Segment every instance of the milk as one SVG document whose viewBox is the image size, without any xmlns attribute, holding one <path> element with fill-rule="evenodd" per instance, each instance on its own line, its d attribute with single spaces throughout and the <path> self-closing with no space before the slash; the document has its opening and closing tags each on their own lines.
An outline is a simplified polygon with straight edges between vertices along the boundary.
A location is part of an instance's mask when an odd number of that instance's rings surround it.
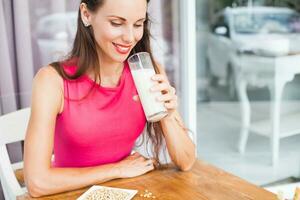
<svg viewBox="0 0 300 200">
<path fill-rule="evenodd" d="M 161 95 L 161 91 L 154 92 L 150 91 L 150 88 L 153 87 L 156 82 L 151 79 L 154 74 L 155 76 L 155 72 L 154 69 L 148 68 L 141 69 L 131 70 L 131 71 L 134 81 L 136 87 L 143 107 L 148 122 L 154 122 L 158 121 L 162 118 L 167 115 L 167 111 L 162 102 L 157 101 L 156 98 Z"/>
</svg>

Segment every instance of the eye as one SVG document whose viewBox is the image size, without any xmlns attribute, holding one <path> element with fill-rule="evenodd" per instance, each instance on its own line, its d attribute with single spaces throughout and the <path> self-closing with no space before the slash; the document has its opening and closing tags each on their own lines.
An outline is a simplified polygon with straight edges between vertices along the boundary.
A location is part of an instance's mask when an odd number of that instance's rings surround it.
<svg viewBox="0 0 300 200">
<path fill-rule="evenodd" d="M 112 22 L 110 22 L 112 26 L 118 27 L 122 25 L 122 23 L 118 22 L 110 21 Z"/>
<path fill-rule="evenodd" d="M 134 27 L 138 28 L 143 26 L 143 24 L 134 24 Z"/>
</svg>

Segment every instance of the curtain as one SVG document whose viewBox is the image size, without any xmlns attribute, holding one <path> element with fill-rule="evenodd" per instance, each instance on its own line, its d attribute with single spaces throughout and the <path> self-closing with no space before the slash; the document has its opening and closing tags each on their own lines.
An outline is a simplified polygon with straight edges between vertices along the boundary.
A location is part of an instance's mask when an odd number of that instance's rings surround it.
<svg viewBox="0 0 300 200">
<path fill-rule="evenodd" d="M 10 5 L 10 1 L 1 1 L 0 4 L 0 41 L 1 45 L 0 52 L 0 95 L 0 114 L 2 114 L 16 110 L 17 106 L 17 100 L 15 95 L 16 93 L 16 83 L 14 78 L 15 76 L 15 69 L 14 71 L 15 66 L 13 60 L 11 56 L 12 54 L 11 39 L 8 34 L 12 29 L 9 18 L 10 13 L 6 11 L 9 10 Z"/>
<path fill-rule="evenodd" d="M 16 0 L 18 1 L 8 1 L 2 0 L 0 4 L 0 43 L 1 41 L 0 58 L 1 62 L 0 65 L 0 95 L 1 113 L 4 114 L 30 105 L 31 88 L 31 84 L 34 73 L 34 67 L 32 57 L 30 22 L 29 14 L 28 1 Z"/>
<path fill-rule="evenodd" d="M 29 4 L 28 6 L 29 1 L 19 0 L 15 0 L 17 1 L 13 1 L 13 14 L 15 35 L 14 39 L 15 43 L 15 53 L 17 73 L 16 75 L 18 80 L 16 84 L 17 84 L 19 91 L 19 95 L 18 96 L 21 108 L 26 107 L 30 105 L 31 89 L 31 85 L 34 74 L 33 55 L 31 35 L 31 26 L 29 12 Z"/>
</svg>

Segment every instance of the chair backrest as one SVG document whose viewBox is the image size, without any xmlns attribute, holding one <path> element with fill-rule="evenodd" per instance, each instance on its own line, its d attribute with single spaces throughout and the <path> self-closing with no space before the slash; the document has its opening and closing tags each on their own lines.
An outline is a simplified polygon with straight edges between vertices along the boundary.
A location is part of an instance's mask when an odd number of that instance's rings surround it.
<svg viewBox="0 0 300 200">
<path fill-rule="evenodd" d="M 30 113 L 30 108 L 26 108 L 4 115 L 0 116 L 0 178 L 4 194 L 6 200 L 16 199 L 16 197 L 25 193 L 26 189 L 21 187 L 16 178 L 14 172 L 14 168 L 9 158 L 9 157 L 6 145 L 7 144 L 24 140 L 29 119 Z M 20 168 L 20 164 L 18 164 Z"/>
</svg>

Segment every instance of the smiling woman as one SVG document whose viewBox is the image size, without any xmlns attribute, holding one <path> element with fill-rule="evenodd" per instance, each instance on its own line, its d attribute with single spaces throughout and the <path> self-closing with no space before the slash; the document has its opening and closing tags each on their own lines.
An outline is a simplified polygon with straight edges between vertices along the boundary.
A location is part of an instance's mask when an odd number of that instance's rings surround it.
<svg viewBox="0 0 300 200">
<path fill-rule="evenodd" d="M 101 58 L 101 62 L 107 63 L 114 62 L 119 64 L 123 62 L 127 57 L 130 52 L 138 42 L 143 37 L 144 27 L 143 27 L 146 17 L 147 6 L 147 2 L 145 1 L 121 1 L 117 5 L 117 3 L 112 6 L 106 3 L 95 12 L 90 12 L 88 9 L 88 4 L 81 4 L 81 17 L 83 22 L 87 23 L 88 28 L 92 29 L 95 40 L 100 53 Z M 133 8 L 136 11 L 132 12 Z"/>
<path fill-rule="evenodd" d="M 77 31 L 72 50 L 67 58 L 44 67 L 36 74 L 33 84 L 31 115 L 25 141 L 24 169 L 26 183 L 30 194 L 35 197 L 71 190 L 117 178 L 125 178 L 139 176 L 161 165 L 158 156 L 162 145 L 165 141 L 171 160 L 182 170 L 190 170 L 195 160 L 195 147 L 188 135 L 181 118 L 177 111 L 177 97 L 174 88 L 170 86 L 167 76 L 163 68 L 155 63 L 151 52 L 148 26 L 149 22 L 147 13 L 148 1 L 144 0 L 82 0 L 80 5 L 77 26 Z M 153 92 L 161 92 L 158 101 L 162 101 L 168 112 L 169 116 L 156 123 L 147 123 L 141 102 L 136 99 L 137 91 L 126 59 L 135 52 L 148 52 L 150 56 L 157 74 L 153 76 Z M 147 126 L 147 133 L 153 145 L 153 152 L 154 158 L 146 158 L 138 153 L 131 154 L 136 140 Z"/>
</svg>

